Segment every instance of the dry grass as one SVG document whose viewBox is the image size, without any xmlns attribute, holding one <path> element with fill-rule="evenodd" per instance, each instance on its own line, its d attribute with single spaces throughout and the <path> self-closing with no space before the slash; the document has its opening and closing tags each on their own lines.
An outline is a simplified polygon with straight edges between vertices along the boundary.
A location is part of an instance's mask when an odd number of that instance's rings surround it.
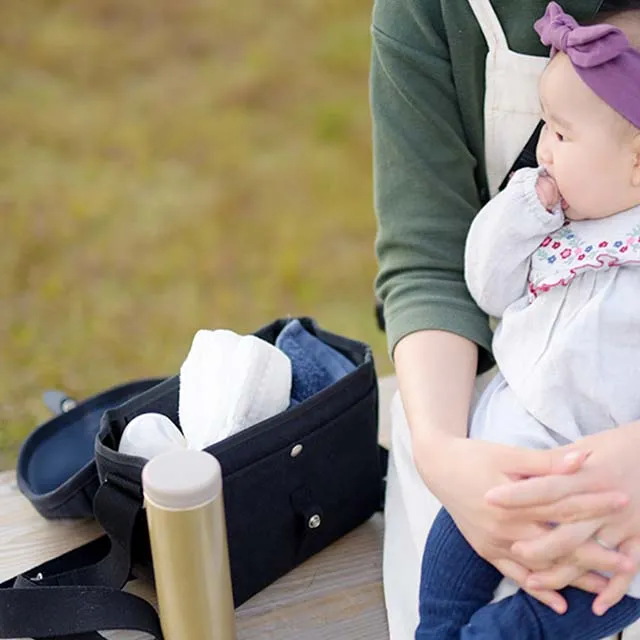
<svg viewBox="0 0 640 640">
<path fill-rule="evenodd" d="M 370 1 L 273 0 L 265 5 L 201 0 L 68 0 L 4 0 L 0 7 L 0 214 L 4 229 L 0 260 L 0 445 L 5 465 L 13 463 L 17 445 L 47 415 L 40 400 L 43 389 L 59 386 L 80 397 L 130 378 L 176 372 L 198 327 L 223 327 L 246 332 L 284 314 L 312 314 L 327 328 L 368 341 L 374 346 L 380 370 L 388 369 L 383 338 L 375 328 L 372 312 L 374 218 L 371 205 L 370 130 L 367 97 Z"/>
</svg>

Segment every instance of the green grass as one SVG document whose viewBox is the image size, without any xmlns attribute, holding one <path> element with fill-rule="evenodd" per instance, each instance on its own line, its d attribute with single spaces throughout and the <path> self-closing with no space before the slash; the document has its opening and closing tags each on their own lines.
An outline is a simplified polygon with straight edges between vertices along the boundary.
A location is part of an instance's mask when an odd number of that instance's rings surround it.
<svg viewBox="0 0 640 640">
<path fill-rule="evenodd" d="M 250 5 L 212 0 L 4 0 L 0 6 L 0 218 L 3 230 L 0 252 L 0 467 L 12 465 L 20 442 L 46 415 L 40 392 L 57 386 L 80 398 L 127 379 L 177 372 L 198 327 L 225 327 L 246 333 L 280 315 L 313 314 L 324 327 L 371 343 L 381 372 L 389 370 L 383 337 L 375 328 L 372 312 L 375 224 L 372 209 L 370 126 L 367 98 L 370 0 L 278 0 Z"/>
</svg>

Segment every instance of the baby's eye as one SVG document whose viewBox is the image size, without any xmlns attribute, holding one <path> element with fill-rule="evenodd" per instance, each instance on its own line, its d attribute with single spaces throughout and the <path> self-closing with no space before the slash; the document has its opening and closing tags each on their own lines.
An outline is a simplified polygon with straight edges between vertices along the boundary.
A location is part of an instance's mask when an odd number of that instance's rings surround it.
<svg viewBox="0 0 640 640">
<path fill-rule="evenodd" d="M 561 142 L 564 141 L 564 137 L 561 133 L 557 132 L 555 134 L 557 140 Z"/>
</svg>

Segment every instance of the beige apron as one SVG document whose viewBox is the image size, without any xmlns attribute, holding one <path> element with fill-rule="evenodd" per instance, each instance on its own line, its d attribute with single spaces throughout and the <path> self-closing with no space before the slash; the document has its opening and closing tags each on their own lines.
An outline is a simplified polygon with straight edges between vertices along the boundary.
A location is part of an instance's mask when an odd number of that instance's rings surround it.
<svg viewBox="0 0 640 640">
<path fill-rule="evenodd" d="M 384 587 L 391 640 L 413 640 L 418 620 L 418 590 L 421 561 L 427 534 L 440 505 L 427 489 L 417 471 L 412 458 L 410 434 L 399 395 L 397 392 L 392 402 L 391 415 L 392 428 L 385 512 L 385 533 L 383 567 Z M 488 44 L 485 75 L 485 150 L 490 193 L 495 196 L 502 181 L 529 138 L 540 118 L 538 79 L 549 59 L 516 53 L 510 50 L 503 30 L 489 0 L 468 0 Z M 514 586 L 504 580 L 495 597 L 500 598 L 513 592 Z M 478 381 L 478 388 L 487 383 L 487 379 Z"/>
<path fill-rule="evenodd" d="M 491 196 L 496 194 L 501 183 L 530 136 L 541 117 L 538 89 L 538 80 L 549 59 L 514 52 L 510 50 L 504 33 L 489 0 L 469 0 L 471 7 L 487 41 L 489 51 L 486 59 L 484 117 L 486 166 Z"/>
</svg>

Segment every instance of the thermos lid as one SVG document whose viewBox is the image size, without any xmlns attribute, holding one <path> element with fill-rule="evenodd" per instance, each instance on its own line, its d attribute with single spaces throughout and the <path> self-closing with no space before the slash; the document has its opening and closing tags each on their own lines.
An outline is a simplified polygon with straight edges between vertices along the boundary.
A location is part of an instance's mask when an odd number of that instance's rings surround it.
<svg viewBox="0 0 640 640">
<path fill-rule="evenodd" d="M 158 507 L 173 510 L 183 510 L 196 508 L 215 499 L 222 492 L 222 472 L 218 460 L 211 454 L 196 450 L 175 450 L 158 455 L 145 464 L 142 474 L 142 482 L 145 498 Z"/>
</svg>

